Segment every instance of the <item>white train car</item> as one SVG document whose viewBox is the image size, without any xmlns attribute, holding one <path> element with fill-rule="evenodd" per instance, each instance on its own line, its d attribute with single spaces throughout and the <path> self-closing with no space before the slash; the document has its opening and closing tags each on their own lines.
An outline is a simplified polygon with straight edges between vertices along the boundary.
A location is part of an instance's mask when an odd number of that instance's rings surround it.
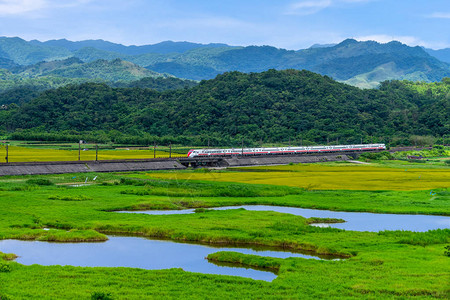
<svg viewBox="0 0 450 300">
<path fill-rule="evenodd" d="M 190 158 L 214 156 L 235 156 L 240 155 L 244 156 L 263 155 L 273 155 L 294 154 L 317 153 L 337 152 L 346 151 L 363 151 L 386 150 L 385 144 L 360 144 L 356 145 L 346 145 L 324 146 L 287 147 L 271 148 L 242 148 L 220 149 L 193 149 L 189 151 L 187 157 Z"/>
</svg>

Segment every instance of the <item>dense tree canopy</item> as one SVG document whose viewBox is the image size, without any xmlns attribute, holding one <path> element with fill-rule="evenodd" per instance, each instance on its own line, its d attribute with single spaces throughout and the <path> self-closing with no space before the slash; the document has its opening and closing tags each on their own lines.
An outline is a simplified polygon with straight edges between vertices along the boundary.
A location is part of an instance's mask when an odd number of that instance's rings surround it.
<svg viewBox="0 0 450 300">
<path fill-rule="evenodd" d="M 203 81 L 195 87 L 163 92 L 142 88 L 113 88 L 105 84 L 91 83 L 72 85 L 44 92 L 30 102 L 0 113 L 2 131 L 16 132 L 16 137 L 24 137 L 24 132 L 104 132 L 107 139 L 120 136 L 151 137 L 185 137 L 198 136 L 214 138 L 219 144 L 244 139 L 247 143 L 299 141 L 321 143 L 331 141 L 345 143 L 379 141 L 393 142 L 406 140 L 412 135 L 429 135 L 441 137 L 449 134 L 449 118 L 450 114 L 448 80 L 435 84 L 417 84 L 400 81 L 384 82 L 379 89 L 364 90 L 337 82 L 328 77 L 305 71 L 290 70 L 282 71 L 270 70 L 265 72 L 245 74 L 238 72 L 225 73 L 212 80 Z M 136 143 L 145 142 L 137 138 Z"/>
</svg>

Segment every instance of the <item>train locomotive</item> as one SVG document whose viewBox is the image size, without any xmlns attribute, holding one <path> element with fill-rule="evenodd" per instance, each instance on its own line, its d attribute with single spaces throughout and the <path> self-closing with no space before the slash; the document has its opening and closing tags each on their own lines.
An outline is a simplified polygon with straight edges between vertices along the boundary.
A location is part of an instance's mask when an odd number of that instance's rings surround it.
<svg viewBox="0 0 450 300">
<path fill-rule="evenodd" d="M 359 144 L 355 145 L 345 145 L 323 146 L 286 147 L 256 148 L 241 148 L 219 149 L 193 149 L 189 150 L 187 157 L 192 158 L 213 156 L 217 157 L 220 156 L 248 156 L 273 155 L 296 154 L 323 153 L 350 151 L 367 151 L 386 150 L 385 144 Z"/>
</svg>

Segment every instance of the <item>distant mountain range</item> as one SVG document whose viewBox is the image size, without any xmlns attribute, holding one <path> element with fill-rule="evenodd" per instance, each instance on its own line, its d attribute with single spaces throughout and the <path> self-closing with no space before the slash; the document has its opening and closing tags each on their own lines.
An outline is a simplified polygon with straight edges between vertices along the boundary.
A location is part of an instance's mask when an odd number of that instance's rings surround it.
<svg viewBox="0 0 450 300">
<path fill-rule="evenodd" d="M 436 57 L 438 59 L 447 63 L 450 63 L 450 48 L 440 49 L 441 50 L 436 50 L 425 48 L 424 49 L 425 51 L 432 56 Z"/>
<path fill-rule="evenodd" d="M 260 72 L 270 69 L 304 69 L 332 77 L 336 80 L 360 87 L 368 88 L 377 86 L 380 82 L 393 79 L 434 82 L 450 76 L 450 49 L 435 50 L 408 46 L 394 41 L 383 45 L 373 41 L 359 42 L 350 38 L 338 44 L 314 45 L 307 49 L 295 51 L 266 46 L 235 47 L 224 44 L 201 44 L 185 42 L 174 42 L 168 41 L 152 45 L 138 46 L 126 46 L 101 40 L 90 40 L 74 42 L 63 39 L 43 42 L 33 40 L 28 42 L 19 38 L 0 37 L 0 68 L 7 69 L 16 76 L 27 78 L 40 78 L 44 76 L 51 76 L 60 78 L 95 79 L 111 82 L 136 80 L 146 77 L 166 77 L 170 74 L 177 77 L 196 80 L 209 79 L 227 71 Z"/>
</svg>

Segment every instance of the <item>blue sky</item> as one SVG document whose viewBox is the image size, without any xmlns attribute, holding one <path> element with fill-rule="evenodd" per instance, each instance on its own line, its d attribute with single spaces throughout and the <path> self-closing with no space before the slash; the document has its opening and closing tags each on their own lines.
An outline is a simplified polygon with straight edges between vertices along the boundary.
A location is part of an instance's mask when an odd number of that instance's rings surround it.
<svg viewBox="0 0 450 300">
<path fill-rule="evenodd" d="M 218 1 L 212 0 L 0 0 L 0 36 L 18 36 L 28 40 L 37 39 L 42 41 L 52 39 L 66 38 L 70 40 L 101 39 L 128 45 L 151 44 L 167 40 L 207 43 L 218 42 L 233 45 L 269 45 L 289 49 L 304 49 L 316 43 L 337 43 L 346 38 L 384 42 L 398 40 L 409 45 L 420 45 L 436 49 L 450 47 L 450 0 L 222 0 Z"/>
</svg>

